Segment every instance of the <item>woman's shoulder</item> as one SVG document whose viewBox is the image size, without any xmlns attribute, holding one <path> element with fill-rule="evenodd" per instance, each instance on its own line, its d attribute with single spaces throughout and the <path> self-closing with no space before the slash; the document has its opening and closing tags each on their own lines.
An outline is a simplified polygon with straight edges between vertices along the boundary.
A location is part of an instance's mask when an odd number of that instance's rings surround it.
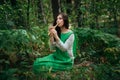
<svg viewBox="0 0 120 80">
<path fill-rule="evenodd" d="M 74 35 L 74 32 L 71 30 L 70 30 L 65 34 L 69 36 L 71 35 Z"/>
<path fill-rule="evenodd" d="M 69 30 L 68 33 L 70 34 L 74 34 L 73 30 Z"/>
<path fill-rule="evenodd" d="M 61 34 L 66 34 L 73 33 L 73 31 L 71 30 L 66 31 L 68 32 L 64 32 Z"/>
</svg>

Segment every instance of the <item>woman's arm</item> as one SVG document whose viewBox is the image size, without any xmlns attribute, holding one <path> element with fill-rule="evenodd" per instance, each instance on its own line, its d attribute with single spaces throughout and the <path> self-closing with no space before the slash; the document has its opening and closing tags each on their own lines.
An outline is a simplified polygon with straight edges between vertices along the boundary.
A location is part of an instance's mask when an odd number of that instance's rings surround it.
<svg viewBox="0 0 120 80">
<path fill-rule="evenodd" d="M 63 51 L 67 51 L 69 49 L 71 49 L 69 48 L 73 45 L 74 39 L 74 34 L 71 34 L 67 40 L 66 39 L 65 43 L 62 42 L 58 36 L 56 31 L 57 30 L 53 29 L 50 31 L 52 32 L 54 37 L 56 41 L 55 42 L 57 47 Z"/>
<path fill-rule="evenodd" d="M 63 51 L 67 51 L 69 48 L 70 50 L 72 45 L 73 47 L 74 38 L 74 34 L 71 34 L 67 40 L 66 40 L 64 44 L 60 39 L 56 42 L 56 46 Z"/>
</svg>

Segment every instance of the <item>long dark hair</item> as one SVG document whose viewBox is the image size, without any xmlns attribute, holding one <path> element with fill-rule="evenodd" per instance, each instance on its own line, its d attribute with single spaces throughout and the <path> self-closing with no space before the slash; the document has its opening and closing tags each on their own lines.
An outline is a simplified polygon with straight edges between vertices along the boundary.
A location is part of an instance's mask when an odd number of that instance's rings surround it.
<svg viewBox="0 0 120 80">
<path fill-rule="evenodd" d="M 60 13 L 57 15 L 61 15 L 63 19 L 64 23 L 64 25 L 63 26 L 67 29 L 69 29 L 69 20 L 67 14 L 63 13 Z M 61 31 L 60 27 L 56 26 L 58 27 L 55 28 L 60 39 L 61 35 Z M 54 26 L 58 23 L 56 23 L 57 19 L 58 18 L 56 18 L 53 23 L 53 27 Z"/>
</svg>

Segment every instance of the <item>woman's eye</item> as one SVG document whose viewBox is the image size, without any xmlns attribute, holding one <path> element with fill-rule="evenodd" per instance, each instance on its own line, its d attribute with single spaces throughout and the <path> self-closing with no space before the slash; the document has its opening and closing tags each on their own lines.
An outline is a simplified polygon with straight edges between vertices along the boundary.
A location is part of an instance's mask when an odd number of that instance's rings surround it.
<svg viewBox="0 0 120 80">
<path fill-rule="evenodd" d="M 57 18 L 61 20 L 62 19 L 64 18 Z"/>
</svg>

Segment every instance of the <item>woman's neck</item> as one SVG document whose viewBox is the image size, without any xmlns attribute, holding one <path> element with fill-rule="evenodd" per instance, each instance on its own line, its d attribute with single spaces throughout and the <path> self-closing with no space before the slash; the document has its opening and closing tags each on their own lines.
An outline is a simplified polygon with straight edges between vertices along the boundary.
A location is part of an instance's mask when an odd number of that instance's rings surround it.
<svg viewBox="0 0 120 80">
<path fill-rule="evenodd" d="M 61 33 L 65 33 L 70 29 L 67 29 L 64 27 L 59 28 L 61 29 Z"/>
</svg>

